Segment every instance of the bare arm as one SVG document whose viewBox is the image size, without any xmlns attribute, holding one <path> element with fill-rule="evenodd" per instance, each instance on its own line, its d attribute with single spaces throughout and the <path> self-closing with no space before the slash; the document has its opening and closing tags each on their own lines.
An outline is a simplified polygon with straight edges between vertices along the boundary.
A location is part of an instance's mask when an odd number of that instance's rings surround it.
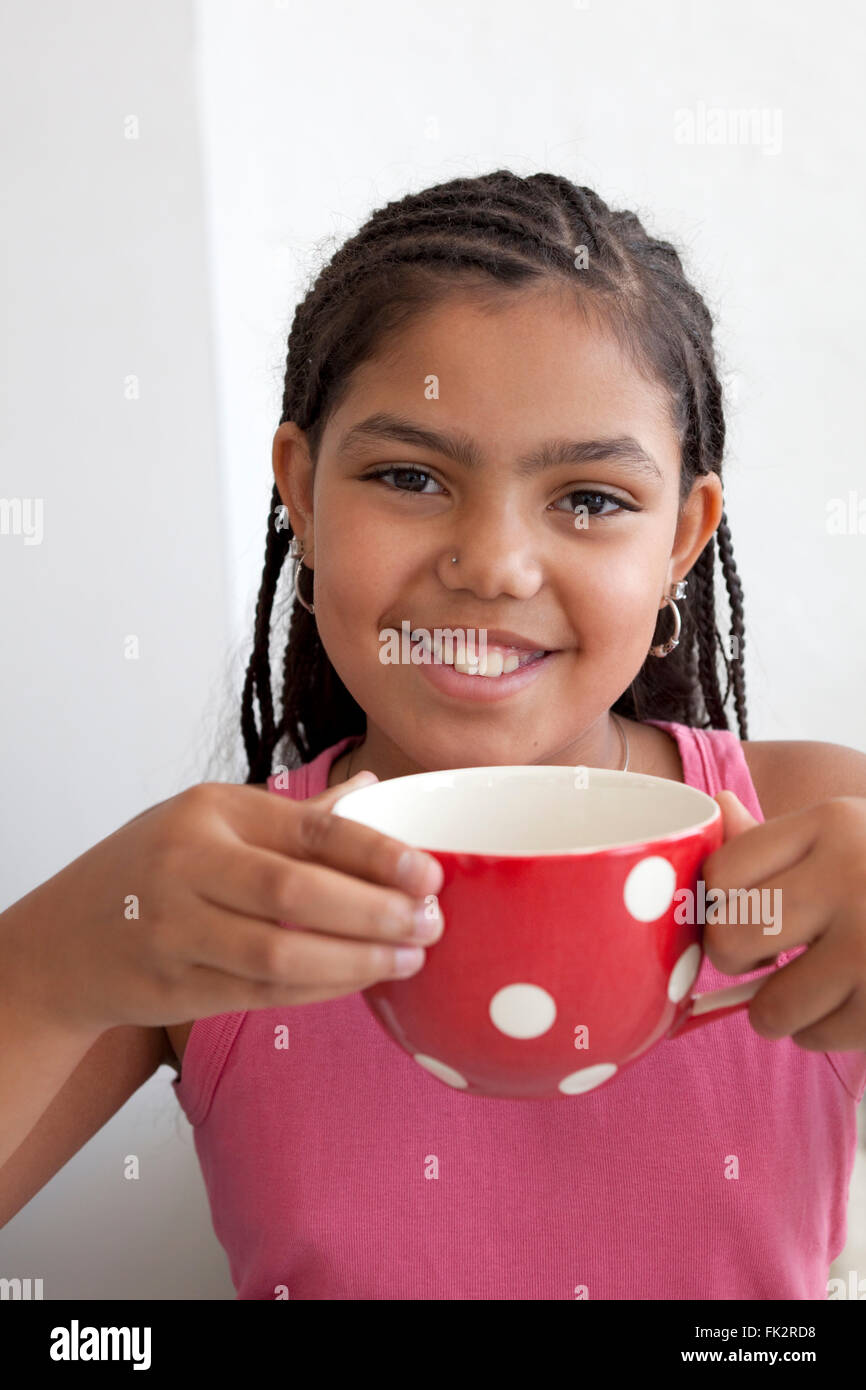
<svg viewBox="0 0 866 1390">
<path fill-rule="evenodd" d="M 97 1022 L 80 1022 L 54 1008 L 42 989 L 41 963 L 51 956 L 51 939 L 42 935 L 38 889 L 0 914 L 0 1227 L 61 1168 L 153 1072 L 161 1061 L 169 1060 L 167 1036 L 164 1027 L 128 1024 L 108 1028 Z"/>
<path fill-rule="evenodd" d="M 0 1130 L 0 1228 L 7 1223 L 87 1142 L 113 1116 L 162 1063 L 170 1060 L 164 1028 L 128 1025 L 110 1028 L 95 1039 L 51 1029 L 43 1022 L 28 1024 L 0 1003 Z"/>
</svg>

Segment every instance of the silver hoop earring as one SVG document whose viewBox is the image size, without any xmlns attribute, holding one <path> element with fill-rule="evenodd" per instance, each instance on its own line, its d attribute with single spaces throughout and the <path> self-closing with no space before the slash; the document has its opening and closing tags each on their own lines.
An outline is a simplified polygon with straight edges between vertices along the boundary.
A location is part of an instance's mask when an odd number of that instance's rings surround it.
<svg viewBox="0 0 866 1390">
<path fill-rule="evenodd" d="M 293 593 L 295 598 L 309 613 L 314 614 L 314 605 L 306 601 L 300 593 L 298 587 L 298 572 L 303 563 L 304 543 L 296 537 L 292 537 L 289 550 L 289 555 L 296 560 L 293 579 Z"/>
<path fill-rule="evenodd" d="M 663 603 L 668 605 L 673 610 L 674 618 L 674 630 L 670 638 L 666 642 L 649 647 L 649 654 L 658 658 L 665 658 L 678 644 L 681 627 L 681 620 L 678 608 L 673 600 L 684 597 L 688 581 L 682 580 L 676 582 L 673 587 L 672 594 L 664 596 Z"/>
</svg>

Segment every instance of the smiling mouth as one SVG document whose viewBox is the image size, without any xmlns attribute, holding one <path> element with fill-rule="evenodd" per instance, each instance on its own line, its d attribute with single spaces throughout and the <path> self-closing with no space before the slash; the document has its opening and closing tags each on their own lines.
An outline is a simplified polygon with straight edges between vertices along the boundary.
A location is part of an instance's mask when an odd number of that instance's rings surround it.
<svg viewBox="0 0 866 1390">
<path fill-rule="evenodd" d="M 435 637 L 431 640 L 429 633 L 424 633 L 421 640 L 423 649 L 433 662 L 451 667 L 460 674 L 480 676 L 489 679 L 495 679 L 536 662 L 550 653 L 542 650 L 532 652 L 521 649 L 504 647 L 498 644 L 488 643 L 483 653 L 470 653 L 478 657 L 477 661 L 453 659 L 459 654 L 459 644 L 452 643 L 450 653 L 447 645 Z"/>
</svg>

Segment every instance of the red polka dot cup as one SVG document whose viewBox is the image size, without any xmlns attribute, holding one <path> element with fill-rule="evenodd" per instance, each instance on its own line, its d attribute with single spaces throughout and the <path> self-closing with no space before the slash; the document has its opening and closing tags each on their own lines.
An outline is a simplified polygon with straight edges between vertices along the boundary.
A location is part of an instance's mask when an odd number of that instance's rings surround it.
<svg viewBox="0 0 866 1390">
<path fill-rule="evenodd" d="M 335 804 L 334 813 L 363 823 L 431 853 L 443 865 L 444 881 L 438 896 L 445 922 L 443 937 L 427 950 L 425 966 L 411 978 L 381 982 L 364 991 L 367 1003 L 386 1031 L 427 1073 L 457 1090 L 489 1097 L 547 1099 L 580 1095 L 610 1082 L 660 1041 L 744 1007 L 763 981 L 759 980 L 703 995 L 690 994 L 702 961 L 701 927 L 683 905 L 694 901 L 702 863 L 723 841 L 721 811 L 714 799 L 691 786 L 647 775 L 582 767 L 523 765 L 451 769 L 395 778 L 347 793 Z"/>
</svg>

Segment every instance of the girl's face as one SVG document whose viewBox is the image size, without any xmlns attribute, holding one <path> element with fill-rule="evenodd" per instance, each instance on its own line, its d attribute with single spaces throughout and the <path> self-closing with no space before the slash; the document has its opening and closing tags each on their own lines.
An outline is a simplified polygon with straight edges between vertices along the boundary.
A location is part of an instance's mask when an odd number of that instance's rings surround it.
<svg viewBox="0 0 866 1390">
<path fill-rule="evenodd" d="M 638 374 L 607 329 L 555 292 L 544 289 L 486 303 L 454 296 L 390 340 L 386 349 L 357 369 L 346 397 L 327 422 L 314 474 L 303 434 L 292 424 L 281 425 L 274 441 L 274 472 L 295 533 L 305 539 L 305 562 L 315 573 L 315 617 L 325 650 L 344 683 L 368 717 L 365 764 L 385 775 L 463 765 L 590 762 L 601 741 L 609 746 L 608 711 L 637 674 L 651 646 L 663 593 L 691 568 L 718 523 L 723 502 L 717 476 L 699 479 L 681 513 L 679 507 L 680 450 L 662 389 Z M 429 679 L 429 666 L 380 661 L 381 634 L 404 624 L 433 633 L 434 629 L 506 630 L 553 654 L 511 692 L 485 699 L 447 692 Z M 495 689 L 497 679 L 476 675 L 463 680 Z M 657 641 L 672 629 L 668 614 Z"/>
</svg>

